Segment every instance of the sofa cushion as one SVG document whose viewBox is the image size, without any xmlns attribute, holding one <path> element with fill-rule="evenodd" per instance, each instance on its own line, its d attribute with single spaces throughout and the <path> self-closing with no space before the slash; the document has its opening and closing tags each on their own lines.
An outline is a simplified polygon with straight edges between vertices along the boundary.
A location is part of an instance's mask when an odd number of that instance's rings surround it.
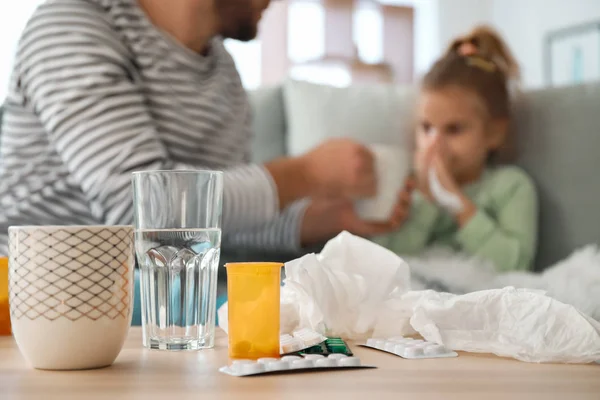
<svg viewBox="0 0 600 400">
<path fill-rule="evenodd" d="M 248 92 L 249 98 L 253 113 L 252 127 L 253 127 L 254 138 L 252 142 L 252 149 L 253 161 L 257 163 L 263 163 L 286 154 L 286 148 L 285 136 L 286 126 L 282 90 L 281 86 L 275 86 L 273 87 L 265 87 Z"/>
<path fill-rule="evenodd" d="M 385 85 L 354 86 L 343 88 L 328 86 L 289 79 L 284 84 L 284 95 L 288 129 L 287 150 L 290 155 L 300 155 L 313 148 L 328 138 L 337 137 L 349 137 L 368 144 L 378 143 L 405 146 L 412 142 L 412 134 L 407 134 L 411 125 L 414 101 L 414 89 Z"/>
<path fill-rule="evenodd" d="M 598 176 L 600 141 L 600 84 L 590 85 L 541 90 L 526 93 L 516 107 L 515 125 L 519 164 L 533 177 L 538 187 L 540 199 L 540 227 L 537 266 L 539 270 L 568 256 L 574 249 L 589 244 L 600 242 L 600 180 Z"/>
</svg>

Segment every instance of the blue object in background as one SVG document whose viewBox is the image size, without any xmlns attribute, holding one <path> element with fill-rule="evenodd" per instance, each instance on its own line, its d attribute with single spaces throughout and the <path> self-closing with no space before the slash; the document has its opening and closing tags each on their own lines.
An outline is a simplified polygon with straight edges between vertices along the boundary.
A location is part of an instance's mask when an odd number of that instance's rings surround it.
<svg viewBox="0 0 600 400">
<path fill-rule="evenodd" d="M 573 49 L 572 68 L 572 80 L 574 84 L 578 84 L 584 82 L 584 55 L 581 47 L 579 45 Z"/>
<path fill-rule="evenodd" d="M 134 296 L 133 309 L 132 326 L 142 326 L 141 313 L 141 305 L 140 282 L 140 274 L 139 269 L 136 269 L 134 273 Z M 217 298 L 217 311 L 227 300 L 227 295 L 222 295 Z M 218 315 L 216 323 L 218 326 Z"/>
<path fill-rule="evenodd" d="M 141 304 L 140 283 L 140 279 L 139 270 L 135 268 L 134 275 L 134 289 L 133 314 L 131 326 L 142 326 L 141 315 Z"/>
</svg>

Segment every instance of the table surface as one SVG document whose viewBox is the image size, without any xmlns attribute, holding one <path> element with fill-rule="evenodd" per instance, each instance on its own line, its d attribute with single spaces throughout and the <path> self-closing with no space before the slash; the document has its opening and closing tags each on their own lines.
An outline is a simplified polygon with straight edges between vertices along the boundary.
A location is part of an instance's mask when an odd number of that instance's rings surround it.
<svg viewBox="0 0 600 400">
<path fill-rule="evenodd" d="M 37 398 L 50 399 L 210 399 L 273 399 L 284 400 L 300 398 L 313 399 L 367 399 L 373 395 L 378 399 L 482 399 L 550 399 L 555 398 L 600 399 L 600 365 L 586 365 L 532 364 L 493 356 L 461 353 L 458 358 L 418 360 L 405 360 L 389 354 L 352 345 L 352 350 L 365 364 L 376 365 L 378 369 L 366 370 L 339 371 L 242 378 L 232 377 L 218 372 L 219 367 L 227 364 L 227 341 L 224 333 L 219 331 L 215 349 L 192 352 L 170 352 L 142 349 L 140 328 L 132 328 L 124 348 L 113 366 L 97 370 L 58 372 L 35 370 L 29 367 L 21 356 L 13 337 L 0 337 L 0 400 Z"/>
</svg>

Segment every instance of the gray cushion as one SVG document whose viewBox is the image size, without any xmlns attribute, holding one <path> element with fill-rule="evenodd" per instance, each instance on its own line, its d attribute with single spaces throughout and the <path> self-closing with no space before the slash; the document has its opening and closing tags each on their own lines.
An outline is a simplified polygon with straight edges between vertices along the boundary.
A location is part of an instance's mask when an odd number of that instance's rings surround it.
<svg viewBox="0 0 600 400">
<path fill-rule="evenodd" d="M 534 179 L 538 187 L 540 198 L 540 229 L 537 268 L 541 269 L 568 256 L 577 247 L 600 242 L 600 178 L 598 174 L 600 142 L 600 84 L 528 92 L 517 105 L 516 130 L 519 153 L 518 162 Z"/>
<path fill-rule="evenodd" d="M 285 136 L 286 126 L 282 90 L 280 86 L 266 87 L 255 90 L 249 92 L 249 99 L 253 113 L 253 119 L 252 124 L 254 136 L 252 144 L 253 161 L 257 163 L 263 163 L 279 157 L 286 153 L 286 145 Z"/>
</svg>

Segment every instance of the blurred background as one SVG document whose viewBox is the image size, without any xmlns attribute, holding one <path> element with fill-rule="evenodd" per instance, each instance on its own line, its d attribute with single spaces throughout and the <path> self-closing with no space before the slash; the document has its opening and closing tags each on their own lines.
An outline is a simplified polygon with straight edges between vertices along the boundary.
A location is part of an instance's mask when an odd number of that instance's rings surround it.
<svg viewBox="0 0 600 400">
<path fill-rule="evenodd" d="M 260 37 L 249 43 L 228 41 L 227 45 L 236 60 L 245 86 L 250 89 L 278 83 L 287 77 L 338 86 L 347 86 L 353 83 L 391 82 L 405 85 L 415 82 L 428 68 L 452 38 L 467 31 L 477 23 L 488 23 L 495 27 L 506 40 L 521 64 L 524 87 L 529 89 L 595 81 L 600 78 L 600 0 L 287 0 L 274 2 L 263 18 Z M 0 8 L 0 102 L 4 99 L 18 37 L 29 16 L 43 0 L 2 1 Z"/>
</svg>

